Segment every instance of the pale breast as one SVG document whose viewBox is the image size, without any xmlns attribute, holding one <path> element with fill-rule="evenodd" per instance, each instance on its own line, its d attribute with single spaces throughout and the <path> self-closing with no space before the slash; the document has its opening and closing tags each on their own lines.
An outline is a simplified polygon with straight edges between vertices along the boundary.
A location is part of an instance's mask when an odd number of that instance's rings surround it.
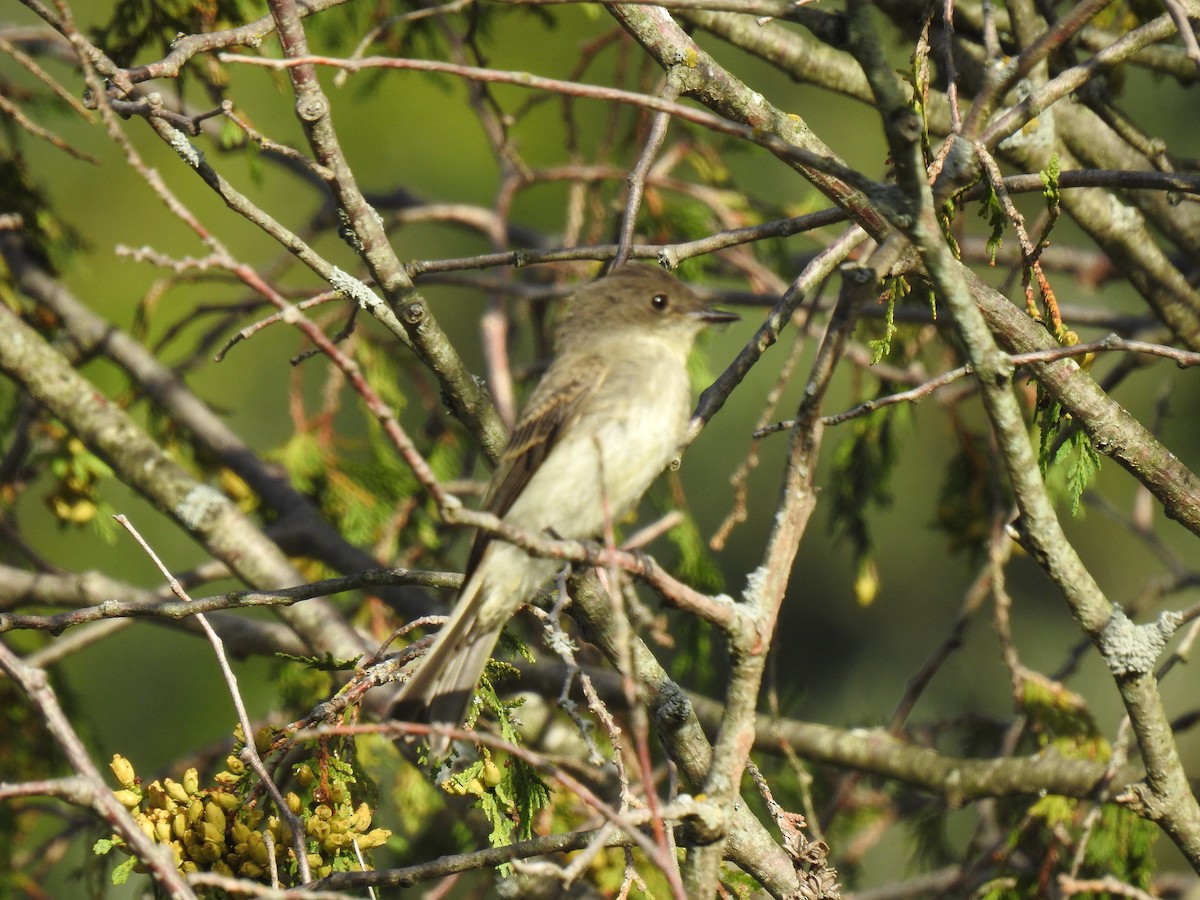
<svg viewBox="0 0 1200 900">
<path fill-rule="evenodd" d="M 690 390 L 684 361 L 649 352 L 634 365 L 614 366 L 571 428 L 542 464 L 504 518 L 530 530 L 548 530 L 563 538 L 582 539 L 599 535 L 605 522 L 605 506 L 615 521 L 625 515 L 672 459 L 684 432 L 690 407 Z"/>
</svg>

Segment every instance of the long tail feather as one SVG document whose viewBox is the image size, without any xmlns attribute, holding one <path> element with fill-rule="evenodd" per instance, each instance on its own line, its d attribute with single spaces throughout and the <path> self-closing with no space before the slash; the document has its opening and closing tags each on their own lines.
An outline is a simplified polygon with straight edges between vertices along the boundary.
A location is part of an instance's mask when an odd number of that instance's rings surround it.
<svg viewBox="0 0 1200 900">
<path fill-rule="evenodd" d="M 430 648 L 398 693 L 392 705 L 392 718 L 404 721 L 421 721 L 458 726 L 465 720 L 475 688 L 499 637 L 500 630 L 476 631 L 476 613 L 479 607 L 480 578 L 476 577 L 465 586 L 450 620 L 442 627 Z"/>
</svg>

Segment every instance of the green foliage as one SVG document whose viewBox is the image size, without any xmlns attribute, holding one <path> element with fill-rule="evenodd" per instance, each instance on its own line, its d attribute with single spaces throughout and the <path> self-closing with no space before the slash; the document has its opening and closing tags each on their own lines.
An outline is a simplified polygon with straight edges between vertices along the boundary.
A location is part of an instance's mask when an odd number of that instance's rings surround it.
<svg viewBox="0 0 1200 900">
<path fill-rule="evenodd" d="M 538 813 L 549 804 L 552 798 L 551 791 L 532 766 L 520 759 L 514 758 L 509 760 L 505 773 L 496 793 L 513 811 L 516 821 L 515 835 L 518 840 L 525 840 L 533 837 L 533 824 Z"/>
<path fill-rule="evenodd" d="M 304 657 L 278 652 L 273 670 L 273 681 L 282 707 L 292 712 L 303 712 L 328 699 L 334 688 L 333 672 L 354 672 L 358 659 L 342 660 L 328 655 L 321 657 Z"/>
<path fill-rule="evenodd" d="M 358 659 L 339 659 L 328 654 L 323 657 L 305 657 L 282 653 L 277 653 L 279 658 L 301 663 L 310 668 L 321 671 L 353 671 L 357 664 Z"/>
<path fill-rule="evenodd" d="M 1101 459 L 1089 436 L 1079 428 L 1074 427 L 1069 415 L 1065 415 L 1059 403 L 1042 399 L 1039 386 L 1039 401 L 1034 421 L 1039 427 L 1039 465 L 1043 478 L 1049 479 L 1052 474 L 1058 473 L 1062 476 L 1072 516 L 1080 513 L 1082 494 L 1094 481 L 1100 469 Z"/>
<path fill-rule="evenodd" d="M 532 766 L 520 758 L 513 756 L 507 758 L 502 766 L 497 763 L 491 751 L 484 747 L 481 757 L 462 770 L 446 778 L 442 783 L 443 790 L 452 795 L 473 795 L 476 799 L 475 805 L 483 814 L 491 826 L 489 841 L 493 847 L 506 846 L 516 841 L 530 839 L 533 835 L 533 824 L 539 812 L 548 806 L 552 798 L 551 791 Z M 507 875 L 510 870 L 509 866 L 501 866 L 501 872 Z"/>
<path fill-rule="evenodd" d="M 900 330 L 895 321 L 895 312 L 897 304 L 907 300 L 914 301 L 922 297 L 929 307 L 933 320 L 937 319 L 936 298 L 932 291 L 920 290 L 914 297 L 914 288 L 904 276 L 885 279 L 883 298 L 886 305 L 883 320 L 884 332 L 881 337 L 867 340 L 872 352 L 871 365 L 876 365 L 893 353 L 893 342 Z"/>
<path fill-rule="evenodd" d="M 521 743 L 520 733 L 512 719 L 512 712 L 524 704 L 522 699 L 504 700 L 497 691 L 497 684 L 520 675 L 520 669 L 508 662 L 493 656 L 486 665 L 476 691 L 476 702 L 472 704 L 465 726 L 471 729 L 482 712 L 489 711 L 496 717 L 500 733 L 505 739 L 515 743 Z M 501 655 L 522 659 L 530 663 L 536 662 L 536 658 L 527 645 L 515 636 L 512 629 L 505 629 L 501 635 L 498 647 Z"/>
<path fill-rule="evenodd" d="M 993 493 L 999 488 L 988 450 L 988 437 L 970 431 L 959 435 L 957 452 L 950 460 L 944 472 L 935 518 L 936 526 L 946 535 L 950 551 L 977 550 L 982 547 L 992 533 Z"/>
<path fill-rule="evenodd" d="M 493 846 L 503 846 L 532 837 L 532 828 L 537 815 L 551 803 L 551 791 L 532 766 L 517 756 L 508 756 L 500 766 L 489 747 L 480 747 L 480 757 L 439 782 L 442 789 L 452 796 L 474 795 L 476 808 L 481 811 L 491 826 L 489 840 Z M 465 724 L 466 728 L 473 728 L 480 714 L 487 709 L 495 716 L 501 739 L 518 746 L 524 743 L 512 713 L 524 704 L 522 699 L 504 700 L 496 691 L 495 683 L 518 671 L 515 667 L 494 657 L 486 666 Z M 507 629 L 501 636 L 501 647 L 532 662 L 533 656 L 525 645 L 516 640 Z M 510 869 L 503 865 L 500 870 L 507 875 Z"/>
<path fill-rule="evenodd" d="M 928 101 L 930 78 L 929 52 L 930 48 L 928 39 L 922 39 L 917 45 L 917 50 L 909 57 L 909 70 L 904 73 L 905 79 L 912 88 L 908 106 L 917 114 L 922 126 L 921 139 L 922 156 L 927 166 L 932 159 L 932 151 L 929 138 Z"/>
<path fill-rule="evenodd" d="M 990 881 L 978 888 L 972 896 L 981 900 L 1027 900 L 1026 895 L 1014 893 L 1010 878 L 998 878 Z"/>
<path fill-rule="evenodd" d="M 1078 515 L 1082 496 L 1084 492 L 1094 481 L 1100 469 L 1101 457 L 1088 436 L 1081 430 L 1075 429 L 1063 443 L 1055 457 L 1055 463 L 1066 465 L 1066 482 L 1072 515 Z"/>
<path fill-rule="evenodd" d="M 103 47 L 119 66 L 128 66 L 135 63 L 140 52 L 150 48 L 166 52 L 179 34 L 214 31 L 259 18 L 264 12 L 254 0 L 207 0 L 203 4 L 190 0 L 119 0 L 113 5 L 110 19 L 93 30 L 94 42 Z"/>
<path fill-rule="evenodd" d="M 719 197 L 724 220 L 716 215 L 710 202 L 655 187 L 647 187 L 644 202 L 639 212 L 638 229 L 651 240 L 666 243 L 699 239 L 731 226 L 731 217 L 739 227 L 757 224 L 762 220 L 761 214 L 751 208 L 744 194 L 734 189 L 725 189 L 732 177 L 724 154 L 744 149 L 737 141 L 711 146 L 707 141 L 697 140 L 682 158 L 700 182 L 711 187 L 710 198 Z M 700 256 L 681 260 L 675 274 L 685 281 L 701 281 L 710 270 L 719 271 L 719 265 L 712 257 Z"/>
<path fill-rule="evenodd" d="M 357 741 L 347 738 L 311 744 L 312 755 L 293 765 L 295 789 L 286 796 L 288 806 L 301 820 L 305 827 L 307 852 L 316 877 L 323 877 L 333 871 L 356 871 L 362 868 L 358 860 L 355 845 L 362 850 L 382 845 L 392 834 L 386 829 L 370 829 L 375 808 L 378 803 L 378 790 L 359 762 Z"/>
<path fill-rule="evenodd" d="M 1099 825 L 1094 830 L 1086 848 L 1084 868 L 1099 875 L 1107 873 L 1143 891 L 1150 891 L 1155 871 L 1153 848 L 1160 832 L 1154 823 L 1140 818 L 1128 809 L 1112 804 L 1105 804 L 1101 810 Z"/>
<path fill-rule="evenodd" d="M 114 867 L 111 874 L 112 884 L 118 886 L 125 884 L 130 876 L 134 873 L 137 862 L 135 857 L 130 857 Z M 97 855 L 100 855 L 101 851 L 97 850 Z"/>
<path fill-rule="evenodd" d="M 1054 452 L 1056 444 L 1062 436 L 1064 427 L 1067 423 L 1064 419 L 1061 405 L 1054 401 L 1042 403 L 1039 389 L 1039 403 L 1033 419 L 1039 428 L 1038 461 L 1040 472 L 1045 478 L 1053 460 L 1058 455 Z"/>
<path fill-rule="evenodd" d="M 956 196 L 945 200 L 937 211 L 937 216 L 942 235 L 955 259 L 962 260 L 961 247 L 954 233 L 954 223 L 958 213 L 958 201 Z"/>
<path fill-rule="evenodd" d="M 670 202 L 647 203 L 639 217 L 639 229 L 648 230 L 651 241 L 682 241 L 698 239 L 721 229 L 709 206 L 697 200 L 672 198 Z M 681 266 L 679 273 L 682 278 L 695 278 L 695 271 Z M 647 192 L 648 200 L 655 199 Z"/>
<path fill-rule="evenodd" d="M 1105 804 L 1097 810 L 1077 799 L 1050 795 L 1033 802 L 1012 827 L 1003 859 L 1023 858 L 1025 863 L 1010 870 L 1004 865 L 995 879 L 976 895 L 1001 900 L 1019 900 L 1042 895 L 1039 886 L 1068 871 L 1078 851 L 1080 843 L 1084 841 L 1082 862 L 1075 876 L 1082 880 L 1110 877 L 1142 891 L 1149 891 L 1155 872 L 1153 845 L 1158 833 L 1156 825 L 1115 804 Z M 1119 894 L 1100 892 L 1086 895 L 1094 900 L 1118 900 Z"/>
<path fill-rule="evenodd" d="M 852 421 L 850 436 L 841 443 L 834 454 L 830 493 L 832 521 L 836 532 L 850 543 L 856 564 L 862 573 L 864 564 L 873 556 L 873 544 L 866 515 L 872 507 L 886 506 L 891 503 L 890 481 L 899 453 L 897 424 L 905 414 L 899 405 L 891 405 L 871 412 Z"/>
<path fill-rule="evenodd" d="M 1061 211 L 1061 199 L 1059 182 L 1060 176 L 1060 162 L 1057 153 L 1052 155 L 1047 165 L 1040 173 L 1043 184 L 1043 194 L 1046 204 L 1048 216 L 1039 239 L 1039 246 L 1045 244 L 1053 227 L 1056 222 Z"/>
<path fill-rule="evenodd" d="M 989 237 L 986 243 L 986 250 L 989 256 L 990 264 L 994 266 L 996 261 L 996 253 L 1002 244 L 1004 229 L 1008 221 L 1007 215 L 1002 204 L 991 182 L 985 177 L 982 181 L 984 194 L 978 216 L 987 221 L 991 229 Z"/>
<path fill-rule="evenodd" d="M 4 213 L 19 215 L 22 223 L 21 238 L 33 259 L 55 273 L 65 267 L 72 252 L 85 246 L 85 242 L 78 231 L 55 215 L 53 205 L 46 194 L 34 184 L 29 174 L 25 160 L 18 152 L 6 154 L 0 153 L 0 194 Z M 0 256 L 0 302 L 16 303 L 12 288 L 11 274 Z M 0 119 L 1 124 L 9 121 L 6 115 Z"/>
<path fill-rule="evenodd" d="M 377 555 L 388 559 L 400 551 L 436 551 L 441 544 L 434 507 L 409 467 L 400 458 L 381 425 L 373 418 L 366 419 L 367 439 L 348 446 L 313 431 L 299 431 L 276 454 L 297 489 L 312 497 L 349 542 L 374 547 Z M 398 386 L 410 381 L 386 355 L 366 348 L 365 340 L 359 357 L 375 392 L 394 410 L 403 410 L 406 400 Z M 453 431 L 441 431 L 423 452 L 435 475 L 444 480 L 459 476 L 462 464 L 462 443 Z"/>
<path fill-rule="evenodd" d="M 333 688 L 333 678 L 328 670 L 314 665 L 310 665 L 304 660 L 291 659 L 281 656 L 273 666 L 272 678 L 281 708 L 296 713 L 310 709 L 318 703 L 328 699 Z"/>
<path fill-rule="evenodd" d="M 293 484 L 297 490 L 309 494 L 314 493 L 324 473 L 325 454 L 316 436 L 310 432 L 296 432 L 275 455 L 277 459 L 287 471 Z"/>
<path fill-rule="evenodd" d="M 51 425 L 44 431 L 52 442 L 50 450 L 42 454 L 42 458 L 56 480 L 45 501 L 61 527 L 90 526 L 103 538 L 111 543 L 116 537 L 117 527 L 112 519 L 115 509 L 99 497 L 99 487 L 112 477 L 112 470 L 105 462 L 91 452 L 78 438 L 67 436 L 61 426 Z"/>
<path fill-rule="evenodd" d="M 892 279 L 886 294 L 886 309 L 884 319 L 884 333 L 881 338 L 869 340 L 868 344 L 872 349 L 871 365 L 876 365 L 884 359 L 892 350 L 891 342 L 896 333 L 895 318 L 895 311 L 897 296 L 903 297 L 908 291 L 907 282 L 902 278 Z"/>
<path fill-rule="evenodd" d="M 999 875 L 982 895 L 1004 900 L 1016 900 L 1039 895 L 1037 886 L 1070 869 L 1083 841 L 1082 863 L 1076 876 L 1083 879 L 1111 876 L 1142 891 L 1149 889 L 1155 870 L 1153 843 L 1158 833 L 1157 826 L 1112 803 L 1096 807 L 1083 800 L 1047 794 L 1026 805 L 1018 803 L 1004 804 L 1003 811 L 1009 828 L 1006 853 L 1002 854 Z M 1039 745 L 1069 759 L 1108 760 L 1112 750 L 1101 734 L 1083 698 L 1060 683 L 1031 672 L 1022 680 L 1019 701 Z M 1089 894 L 1099 900 L 1111 898 L 1107 893 Z M 1010 869 L 1009 862 L 1014 859 L 1023 861 Z"/>
<path fill-rule="evenodd" d="M 1023 712 L 1028 716 L 1030 729 L 1041 738 L 1043 746 L 1053 742 L 1064 755 L 1107 758 L 1110 753 L 1083 698 L 1065 687 L 1062 683 L 1034 673 L 1027 673 L 1021 682 L 1020 701 Z M 1080 750 L 1086 745 L 1086 751 Z"/>
<path fill-rule="evenodd" d="M 676 548 L 680 555 L 675 574 L 683 581 L 696 589 L 706 593 L 718 593 L 724 590 L 724 581 L 720 568 L 714 560 L 693 516 L 685 510 L 683 520 L 667 533 L 667 537 Z"/>
<path fill-rule="evenodd" d="M 361 340 L 356 347 L 356 359 L 365 377 L 377 395 L 393 412 L 398 413 L 407 407 L 408 399 L 402 386 L 411 382 L 399 360 L 399 356 L 393 348 L 382 346 L 372 340 Z"/>
<path fill-rule="evenodd" d="M 722 866 L 720 878 L 721 884 L 727 894 L 737 900 L 750 900 L 755 897 L 764 896 L 766 892 L 761 884 L 752 876 L 733 865 L 726 863 Z"/>
</svg>

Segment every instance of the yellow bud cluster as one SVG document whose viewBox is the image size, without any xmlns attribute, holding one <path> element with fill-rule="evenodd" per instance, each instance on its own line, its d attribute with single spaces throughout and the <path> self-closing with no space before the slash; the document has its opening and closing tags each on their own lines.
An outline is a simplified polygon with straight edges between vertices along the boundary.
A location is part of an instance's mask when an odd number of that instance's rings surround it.
<svg viewBox="0 0 1200 900">
<path fill-rule="evenodd" d="M 277 871 L 285 879 L 294 857 L 293 836 L 287 822 L 277 815 L 266 816 L 261 808 L 246 808 L 243 798 L 232 790 L 245 776 L 248 769 L 240 758 L 233 754 L 226 759 L 226 769 L 214 777 L 217 786 L 201 789 L 197 769 L 189 769 L 180 782 L 167 777 L 142 786 L 129 760 L 116 755 L 109 766 L 122 787 L 113 794 L 132 813 L 140 829 L 150 840 L 169 848 L 181 873 L 205 871 L 270 882 L 273 847 Z M 371 829 L 372 809 L 364 802 L 353 808 L 346 785 L 338 781 L 328 791 L 324 802 L 305 803 L 299 795 L 290 791 L 284 798 L 289 811 L 303 823 L 307 856 L 314 877 L 326 877 L 339 861 L 338 869 L 358 868 L 358 853 L 383 845 L 392 833 L 384 828 Z M 298 781 L 303 788 L 313 784 L 315 777 L 310 766 L 306 774 L 298 772 Z M 128 848 L 118 841 L 118 847 L 128 853 Z"/>
</svg>

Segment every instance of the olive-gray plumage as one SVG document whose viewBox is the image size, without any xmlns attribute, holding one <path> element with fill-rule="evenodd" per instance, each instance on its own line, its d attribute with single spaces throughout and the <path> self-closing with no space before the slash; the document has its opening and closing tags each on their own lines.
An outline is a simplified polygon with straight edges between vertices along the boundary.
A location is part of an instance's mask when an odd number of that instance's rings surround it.
<svg viewBox="0 0 1200 900">
<path fill-rule="evenodd" d="M 692 401 L 686 361 L 696 337 L 706 324 L 736 319 L 736 315 L 712 309 L 688 287 L 658 267 L 633 263 L 579 289 L 567 303 L 565 315 L 555 334 L 556 355 L 525 407 L 490 484 L 484 507 L 508 523 L 532 533 L 549 533 L 565 539 L 589 539 L 602 532 L 607 512 L 615 521 L 626 514 L 671 460 L 684 436 Z M 398 694 L 393 709 L 397 719 L 414 719 L 427 709 L 429 721 L 459 726 L 464 721 L 474 689 L 504 625 L 537 588 L 549 580 L 562 563 L 530 556 L 517 547 L 481 533 L 472 548 L 465 581 L 452 614 Z"/>
</svg>

